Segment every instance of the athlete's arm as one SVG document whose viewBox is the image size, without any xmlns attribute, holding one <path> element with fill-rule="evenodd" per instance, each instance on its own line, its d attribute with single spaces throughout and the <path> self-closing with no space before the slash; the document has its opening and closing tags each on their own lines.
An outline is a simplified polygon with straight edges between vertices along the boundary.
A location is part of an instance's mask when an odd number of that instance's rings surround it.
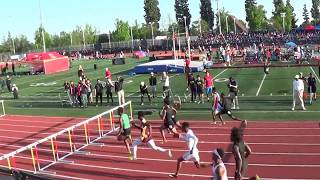
<svg viewBox="0 0 320 180">
<path fill-rule="evenodd" d="M 216 170 L 216 174 L 220 176 L 217 177 L 217 180 L 222 180 L 222 178 L 225 173 L 225 169 L 223 168 L 220 167 L 222 166 L 218 166 Z"/>
<path fill-rule="evenodd" d="M 246 151 L 245 158 L 248 158 L 250 156 L 252 152 L 250 147 L 245 143 L 245 149 Z"/>
<path fill-rule="evenodd" d="M 233 153 L 235 158 L 236 164 L 236 175 L 237 177 L 241 177 L 242 161 L 241 155 L 240 154 L 239 147 L 237 146 L 233 146 Z"/>
<path fill-rule="evenodd" d="M 120 115 L 119 122 L 120 127 L 119 125 L 119 130 L 117 135 L 118 137 L 121 133 L 123 126 L 122 118 Z"/>
<path fill-rule="evenodd" d="M 165 122 L 166 116 L 166 112 L 167 114 L 166 110 L 163 110 L 162 117 L 163 122 Z"/>
<path fill-rule="evenodd" d="M 149 131 L 148 138 L 151 138 L 152 134 L 152 127 L 149 123 Z"/>
</svg>

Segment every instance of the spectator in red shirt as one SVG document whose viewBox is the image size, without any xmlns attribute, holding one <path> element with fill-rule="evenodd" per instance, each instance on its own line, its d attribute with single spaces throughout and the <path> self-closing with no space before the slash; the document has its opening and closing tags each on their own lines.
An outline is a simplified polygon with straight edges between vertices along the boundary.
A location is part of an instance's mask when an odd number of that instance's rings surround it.
<svg viewBox="0 0 320 180">
<path fill-rule="evenodd" d="M 105 78 L 107 79 L 111 79 L 112 75 L 110 70 L 108 69 L 110 68 L 106 68 L 105 71 Z"/>
<path fill-rule="evenodd" d="M 206 90 L 206 93 L 208 101 L 209 103 L 209 95 L 211 94 L 212 97 L 212 89 L 214 86 L 214 81 L 210 73 L 207 71 L 205 76 L 204 77 L 204 82 Z"/>
</svg>

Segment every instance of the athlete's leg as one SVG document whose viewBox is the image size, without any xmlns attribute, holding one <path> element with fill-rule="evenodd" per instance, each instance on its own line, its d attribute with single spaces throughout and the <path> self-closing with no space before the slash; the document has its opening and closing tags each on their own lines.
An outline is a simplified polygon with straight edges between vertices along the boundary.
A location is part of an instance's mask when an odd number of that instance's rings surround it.
<svg viewBox="0 0 320 180">
<path fill-rule="evenodd" d="M 180 169 L 181 169 L 182 163 L 184 160 L 183 156 L 182 158 L 181 156 L 180 159 L 179 157 L 177 161 L 176 172 L 173 174 L 168 175 L 173 178 L 174 178 L 178 177 Z"/>
<path fill-rule="evenodd" d="M 171 150 L 167 150 L 162 148 L 158 146 L 157 147 L 153 139 L 152 139 L 148 141 L 148 146 L 152 148 L 153 150 L 161 152 L 168 152 L 168 155 L 171 159 L 172 157 L 172 155 Z"/>
<path fill-rule="evenodd" d="M 130 147 L 131 139 L 130 137 L 125 137 L 124 142 L 127 150 L 130 155 L 131 155 L 131 151 Z"/>
<path fill-rule="evenodd" d="M 161 125 L 160 127 L 160 131 L 163 142 L 163 143 L 167 141 L 165 135 L 164 130 L 168 128 L 165 127 L 165 125 Z"/>
<path fill-rule="evenodd" d="M 134 140 L 132 144 L 133 156 L 134 159 L 138 158 L 137 157 L 137 150 L 138 148 L 137 147 L 142 143 L 140 138 L 138 138 Z"/>
</svg>

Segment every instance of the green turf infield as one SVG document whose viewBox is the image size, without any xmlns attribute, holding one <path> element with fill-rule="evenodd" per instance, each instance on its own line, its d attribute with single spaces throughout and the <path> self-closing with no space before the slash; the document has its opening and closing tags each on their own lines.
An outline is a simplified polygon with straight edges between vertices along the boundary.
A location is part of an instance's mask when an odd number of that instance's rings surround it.
<svg viewBox="0 0 320 180">
<path fill-rule="evenodd" d="M 20 98 L 17 100 L 13 100 L 12 94 L 8 93 L 6 89 L 2 90 L 1 99 L 5 99 L 5 107 L 8 114 L 48 115 L 49 116 L 71 116 L 90 117 L 107 110 L 112 107 L 105 104 L 101 107 L 90 106 L 86 109 L 74 108 L 66 106 L 62 107 L 59 94 L 63 100 L 67 98 L 63 88 L 64 81 L 78 81 L 77 70 L 80 64 L 83 66 L 86 76 L 95 84 L 97 78 L 104 79 L 104 71 L 105 67 L 109 67 L 113 75 L 114 80 L 118 74 L 124 76 L 125 80 L 124 86 L 125 90 L 126 100 L 132 100 L 134 111 L 143 110 L 149 110 L 154 112 L 151 118 L 158 118 L 157 113 L 160 109 L 162 100 L 161 96 L 162 88 L 162 84 L 158 84 L 158 98 L 154 99 L 150 106 L 146 97 L 144 106 L 140 106 L 139 85 L 141 81 L 148 82 L 149 75 L 140 75 L 130 76 L 129 71 L 138 63 L 144 62 L 147 60 L 128 59 L 125 65 L 111 65 L 111 61 L 107 60 L 83 60 L 73 62 L 71 71 L 50 75 L 14 76 L 12 82 L 18 85 Z M 292 98 L 292 83 L 294 75 L 302 71 L 306 77 L 312 71 L 312 67 L 272 67 L 268 75 L 264 76 L 263 68 L 243 68 L 221 69 L 214 69 L 210 71 L 218 82 L 214 83 L 220 92 L 228 92 L 226 80 L 231 76 L 238 80 L 240 90 L 239 95 L 240 110 L 234 110 L 234 114 L 241 118 L 251 120 L 318 120 L 320 116 L 320 105 L 319 100 L 311 105 L 306 104 L 307 111 L 300 111 L 298 105 L 295 112 L 291 112 Z M 182 108 L 178 114 L 180 119 L 191 119 L 195 120 L 200 119 L 207 120 L 211 120 L 210 107 L 210 103 L 200 104 L 190 103 L 190 96 L 186 103 L 182 103 Z M 185 75 L 181 74 L 170 74 L 170 84 L 174 95 L 179 96 L 183 99 L 190 94 L 186 90 L 186 84 Z M 94 62 L 98 65 L 98 70 L 93 69 Z M 115 105 L 117 104 L 117 97 L 114 97 Z M 202 72 L 195 74 L 205 75 Z M 313 69 L 317 73 L 316 67 Z M 320 83 L 319 78 L 316 83 Z"/>
</svg>

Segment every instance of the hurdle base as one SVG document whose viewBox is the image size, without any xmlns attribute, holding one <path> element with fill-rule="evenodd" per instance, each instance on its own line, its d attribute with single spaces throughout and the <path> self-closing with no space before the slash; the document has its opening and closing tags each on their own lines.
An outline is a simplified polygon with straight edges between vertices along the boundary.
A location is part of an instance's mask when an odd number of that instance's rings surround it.
<svg viewBox="0 0 320 180">
<path fill-rule="evenodd" d="M 74 161 L 63 160 L 59 160 L 58 162 L 57 160 L 57 163 L 64 164 L 74 164 Z"/>
<path fill-rule="evenodd" d="M 91 143 L 89 144 L 93 146 L 97 146 L 101 147 L 105 145 L 104 143 Z"/>
<path fill-rule="evenodd" d="M 58 173 L 51 171 L 41 171 L 37 173 L 40 173 L 38 174 L 49 175 L 55 175 Z"/>
<path fill-rule="evenodd" d="M 80 155 L 86 155 L 90 154 L 90 152 L 84 151 L 76 151 L 73 153 Z"/>
</svg>

